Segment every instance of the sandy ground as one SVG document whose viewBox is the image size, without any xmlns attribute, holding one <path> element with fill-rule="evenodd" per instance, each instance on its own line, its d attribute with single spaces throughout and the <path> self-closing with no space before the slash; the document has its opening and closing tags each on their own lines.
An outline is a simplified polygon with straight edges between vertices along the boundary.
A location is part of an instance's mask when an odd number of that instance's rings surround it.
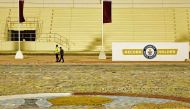
<svg viewBox="0 0 190 109">
<path fill-rule="evenodd" d="M 77 55 L 73 56 L 67 55 L 65 56 L 64 57 L 65 61 L 64 64 L 95 64 L 151 64 L 149 65 L 154 64 L 190 64 L 190 61 L 184 62 L 121 62 L 117 61 L 117 62 L 112 61 L 112 57 L 108 55 L 106 60 L 102 60 L 98 59 L 98 56 L 83 56 Z M 62 64 L 64 63 L 56 63 L 55 60 L 55 56 L 53 55 L 24 55 L 24 59 L 20 60 L 16 60 L 14 56 L 15 55 L 0 55 L 0 64 L 3 65 L 16 65 L 20 64 L 23 65 L 29 64 L 27 65 L 35 64 L 33 65 L 42 64 Z"/>
<path fill-rule="evenodd" d="M 111 93 L 129 95 L 135 96 L 160 97 L 160 98 L 165 97 L 171 99 L 176 99 L 181 101 L 190 102 L 190 62 L 112 62 L 110 57 L 105 60 L 98 60 L 98 56 L 65 56 L 65 63 L 55 63 L 55 55 L 26 55 L 23 60 L 15 60 L 13 55 L 0 55 L 0 95 L 26 94 L 35 93 L 57 93 L 69 93 L 67 92 L 76 93 Z"/>
<path fill-rule="evenodd" d="M 61 63 L 56 63 L 55 60 L 55 56 L 53 55 L 24 55 L 24 59 L 22 60 L 15 60 L 14 55 L 0 55 L 0 64 L 63 64 Z M 100 60 L 99 61 L 98 56 L 66 56 L 64 57 L 65 59 L 65 63 L 82 63 L 80 64 L 84 63 L 88 64 L 89 63 L 114 63 L 111 61 L 111 57 L 107 57 L 107 59 L 105 60 Z"/>
</svg>

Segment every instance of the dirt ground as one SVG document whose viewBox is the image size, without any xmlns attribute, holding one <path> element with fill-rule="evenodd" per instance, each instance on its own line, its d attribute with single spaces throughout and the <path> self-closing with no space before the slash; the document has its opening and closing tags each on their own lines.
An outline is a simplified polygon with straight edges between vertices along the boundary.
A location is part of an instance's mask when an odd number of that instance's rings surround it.
<svg viewBox="0 0 190 109">
<path fill-rule="evenodd" d="M 62 63 L 56 63 L 55 60 L 55 56 L 53 55 L 24 55 L 24 59 L 20 60 L 18 59 L 17 61 L 14 57 L 14 55 L 0 55 L 0 64 L 64 64 Z M 112 63 L 110 55 L 106 60 L 100 60 L 99 61 L 98 56 L 64 56 L 65 62 L 66 63 L 88 63 L 86 64 L 91 63 Z"/>
<path fill-rule="evenodd" d="M 104 93 L 108 94 L 113 93 L 117 94 L 119 93 L 125 95 L 155 97 L 174 99 L 187 102 L 190 102 L 190 62 L 112 62 L 110 57 L 105 60 L 99 60 L 97 56 L 65 56 L 65 63 L 55 63 L 55 55 L 26 55 L 23 60 L 15 60 L 13 55 L 0 55 L 0 95 L 24 94 L 31 93 L 44 93 L 57 92 L 64 93 L 62 92 L 83 93 Z"/>
<path fill-rule="evenodd" d="M 118 62 L 112 61 L 112 56 L 107 56 L 107 58 L 106 60 L 102 60 L 98 59 L 98 56 L 88 56 L 72 55 L 66 55 L 68 56 L 64 56 L 65 61 L 64 64 L 186 64 L 190 64 L 190 61 L 184 62 L 138 62 L 122 62 L 116 61 Z M 18 59 L 16 60 L 14 56 L 15 55 L 0 55 L 0 64 L 3 65 L 8 65 L 29 64 L 27 65 L 36 64 L 62 64 L 64 63 L 56 63 L 55 60 L 55 56 L 53 55 L 24 55 L 24 59 L 20 60 Z"/>
</svg>

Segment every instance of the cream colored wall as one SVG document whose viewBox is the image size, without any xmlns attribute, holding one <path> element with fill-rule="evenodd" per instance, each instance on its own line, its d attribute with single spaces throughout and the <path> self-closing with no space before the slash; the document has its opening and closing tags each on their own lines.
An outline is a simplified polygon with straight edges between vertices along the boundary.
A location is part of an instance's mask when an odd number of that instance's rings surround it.
<svg viewBox="0 0 190 109">
<path fill-rule="evenodd" d="M 113 7 L 121 8 L 138 7 L 190 7 L 190 1 L 188 0 L 112 0 L 113 4 Z M 28 7 L 74 7 L 86 7 L 90 8 L 95 7 L 100 7 L 100 0 L 25 0 L 25 6 Z M 1 0 L 0 3 L 0 7 L 17 7 L 18 5 L 18 0 Z"/>
<path fill-rule="evenodd" d="M 113 23 L 104 24 L 104 28 L 105 48 L 107 51 L 111 51 L 111 43 L 114 42 L 159 42 L 167 42 L 165 41 L 173 42 L 182 37 L 189 37 L 190 28 L 189 24 L 190 20 L 190 8 L 113 8 L 112 13 L 113 19 Z M 42 22 L 41 33 L 57 33 L 65 38 L 69 39 L 70 44 L 69 51 L 99 51 L 101 43 L 101 8 L 25 8 L 24 12 L 25 18 L 34 17 L 38 18 Z M 4 33 L 4 29 L 6 22 L 6 16 L 13 17 L 17 17 L 17 12 L 16 8 L 4 8 L 0 8 L 0 12 L 5 16 L 0 18 L 1 20 L 0 24 L 2 28 L 0 30 L 1 33 Z M 32 50 L 37 46 L 32 45 L 29 47 L 24 47 Z M 43 47 L 44 50 L 50 49 L 50 46 L 46 46 L 45 45 L 46 49 Z M 38 37 L 48 37 L 44 34 Z M 12 50 L 16 50 L 11 44 Z M 1 48 L 5 45 L 0 44 Z M 7 42 L 6 46 L 8 47 L 9 45 Z M 40 49 L 40 45 L 38 50 L 43 50 Z M 11 9 L 11 13 L 9 13 L 10 9 Z"/>
<path fill-rule="evenodd" d="M 104 24 L 104 34 L 105 42 L 104 40 L 106 50 L 110 51 L 112 42 L 167 42 L 165 41 L 171 42 L 175 41 L 177 37 L 181 37 L 181 32 L 187 34 L 188 27 L 183 27 L 188 25 L 187 18 L 187 8 L 131 8 L 123 9 L 117 8 L 113 10 L 113 23 Z M 100 9 L 88 8 L 89 9 L 83 8 L 73 8 L 75 9 L 67 8 L 68 9 L 62 8 L 54 8 L 55 12 L 54 18 L 55 20 L 52 32 L 58 33 L 65 37 L 67 37 L 70 41 L 74 43 L 69 50 L 78 51 L 98 51 L 100 47 L 101 43 L 101 16 Z M 181 25 L 181 20 L 183 22 Z M 183 13 L 184 15 L 180 15 Z"/>
<path fill-rule="evenodd" d="M 175 9 L 165 8 L 166 9 L 158 8 L 153 8 L 135 9 L 129 8 L 131 9 L 117 9 L 113 10 L 113 22 L 110 24 L 104 24 L 105 36 L 106 42 L 106 48 L 110 50 L 111 50 L 111 43 L 114 42 L 159 42 L 174 41 L 176 36 L 176 32 L 175 17 Z"/>
<path fill-rule="evenodd" d="M 48 42 L 21 42 L 21 50 L 25 52 L 31 51 L 36 52 L 34 51 L 39 52 L 49 52 L 53 53 L 55 48 L 56 43 Z M 5 41 L 1 42 L 0 43 L 0 51 L 17 51 L 18 49 L 18 42 L 8 41 L 5 42 Z"/>
<path fill-rule="evenodd" d="M 184 37 L 188 37 L 188 38 L 190 42 L 190 38 L 189 34 L 190 36 L 189 30 L 189 26 L 188 28 L 189 24 L 189 19 L 190 15 L 189 17 L 189 11 L 188 13 L 189 9 L 178 9 L 174 11 L 176 11 L 175 19 L 176 18 L 175 22 L 176 28 L 176 41 L 184 40 Z"/>
<path fill-rule="evenodd" d="M 3 33 L 5 32 L 5 28 L 7 17 L 9 14 L 9 9 L 7 8 L 0 8 L 0 33 Z M 1 35 L 3 34 L 0 34 Z"/>
<path fill-rule="evenodd" d="M 55 13 L 53 17 L 54 21 L 53 19 L 52 33 L 58 33 L 63 36 L 69 39 L 70 41 L 70 48 L 68 48 L 72 51 L 82 51 L 80 50 L 86 51 L 93 50 L 97 50 L 97 46 L 101 45 L 100 44 L 98 41 L 97 44 L 95 41 L 100 38 L 101 34 L 101 16 L 100 9 L 92 8 L 87 8 L 89 9 L 83 8 L 66 8 L 68 9 L 60 8 L 54 8 Z M 94 45 L 91 44 L 95 43 Z"/>
</svg>

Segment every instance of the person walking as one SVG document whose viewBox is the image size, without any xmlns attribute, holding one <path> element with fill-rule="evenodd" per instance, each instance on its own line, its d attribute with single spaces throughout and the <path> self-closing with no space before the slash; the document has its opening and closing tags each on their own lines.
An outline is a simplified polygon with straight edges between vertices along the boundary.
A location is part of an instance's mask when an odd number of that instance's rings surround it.
<svg viewBox="0 0 190 109">
<path fill-rule="evenodd" d="M 59 50 L 58 45 L 56 45 L 55 52 L 56 58 L 56 62 L 59 62 Z"/>
<path fill-rule="evenodd" d="M 63 64 L 64 62 L 64 49 L 63 51 L 62 47 L 60 47 L 60 58 L 59 62 L 61 62 L 61 59 Z"/>
</svg>

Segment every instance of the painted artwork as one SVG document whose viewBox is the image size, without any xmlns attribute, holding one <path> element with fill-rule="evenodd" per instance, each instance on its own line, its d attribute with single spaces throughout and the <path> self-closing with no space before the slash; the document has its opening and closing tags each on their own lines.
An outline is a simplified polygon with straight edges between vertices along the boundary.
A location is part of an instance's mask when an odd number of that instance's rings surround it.
<svg viewBox="0 0 190 109">
<path fill-rule="evenodd" d="M 189 58 L 190 24 L 190 2 L 187 0 L 158 0 L 154 1 L 146 0 L 85 0 L 54 0 L 53 2 L 48 0 L 18 0 L 18 2 L 10 0 L 0 0 L 0 11 L 1 15 L 0 20 L 0 109 L 190 109 L 190 62 Z"/>
</svg>

